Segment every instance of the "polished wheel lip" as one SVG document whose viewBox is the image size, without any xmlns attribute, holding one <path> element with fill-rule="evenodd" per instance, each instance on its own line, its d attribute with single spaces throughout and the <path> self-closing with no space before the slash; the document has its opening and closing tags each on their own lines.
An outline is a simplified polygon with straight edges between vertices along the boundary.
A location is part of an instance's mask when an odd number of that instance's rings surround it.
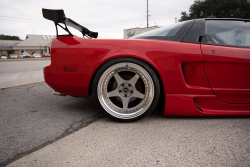
<svg viewBox="0 0 250 167">
<path fill-rule="evenodd" d="M 111 66 L 107 69 L 104 72 L 101 76 L 98 82 L 97 91 L 98 98 L 101 105 L 107 113 L 117 118 L 124 119 L 132 119 L 137 117 L 141 115 L 146 112 L 151 105 L 153 101 L 154 95 L 154 84 L 152 79 L 150 75 L 145 69 L 138 65 L 130 62 L 122 62 Z M 139 77 L 143 80 L 145 87 L 145 92 L 144 96 L 138 97 L 141 98 L 142 100 L 139 104 L 132 108 L 122 108 L 118 107 L 112 103 L 107 94 L 111 92 L 107 92 L 107 86 L 111 78 L 116 74 L 117 74 L 122 71 L 131 71 L 135 73 L 135 74 L 139 76 L 136 81 L 137 81 Z M 119 96 L 121 98 L 125 98 L 120 95 Z M 137 92 L 141 94 L 138 90 Z M 135 86 L 134 89 L 136 89 Z M 137 90 L 132 90 L 135 91 Z"/>
</svg>

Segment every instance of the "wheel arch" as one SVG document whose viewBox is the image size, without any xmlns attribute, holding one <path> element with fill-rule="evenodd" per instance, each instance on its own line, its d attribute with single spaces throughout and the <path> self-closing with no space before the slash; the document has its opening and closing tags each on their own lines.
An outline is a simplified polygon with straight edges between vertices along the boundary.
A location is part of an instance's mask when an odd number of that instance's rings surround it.
<svg viewBox="0 0 250 167">
<path fill-rule="evenodd" d="M 163 97 L 165 96 L 161 96 L 164 95 L 164 84 L 161 76 L 159 72 L 154 65 L 153 65 L 144 59 L 142 59 L 139 57 L 137 57 L 125 55 L 121 56 L 122 55 L 114 57 L 113 57 L 109 59 L 107 59 L 101 62 L 101 64 L 95 69 L 90 81 L 89 86 L 89 91 L 88 91 L 90 96 L 91 95 L 93 90 L 92 89 L 93 81 L 95 77 L 98 70 L 105 64 L 112 60 L 123 57 L 124 58 L 131 58 L 136 59 L 142 61 L 151 67 L 154 71 L 157 76 L 158 79 L 160 83 L 160 94 L 162 95 L 159 96 Z"/>
</svg>

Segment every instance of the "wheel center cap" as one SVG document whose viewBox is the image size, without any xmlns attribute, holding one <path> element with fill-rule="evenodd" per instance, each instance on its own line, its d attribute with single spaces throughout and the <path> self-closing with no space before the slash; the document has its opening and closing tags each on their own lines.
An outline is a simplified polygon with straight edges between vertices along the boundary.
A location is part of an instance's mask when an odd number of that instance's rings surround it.
<svg viewBox="0 0 250 167">
<path fill-rule="evenodd" d="M 124 89 L 123 87 L 123 92 L 126 93 L 129 91 L 129 88 L 125 87 Z"/>
<path fill-rule="evenodd" d="M 124 83 L 120 85 L 118 91 L 119 89 L 119 94 L 123 97 L 130 97 L 133 93 L 133 88 L 131 84 L 127 83 Z"/>
</svg>

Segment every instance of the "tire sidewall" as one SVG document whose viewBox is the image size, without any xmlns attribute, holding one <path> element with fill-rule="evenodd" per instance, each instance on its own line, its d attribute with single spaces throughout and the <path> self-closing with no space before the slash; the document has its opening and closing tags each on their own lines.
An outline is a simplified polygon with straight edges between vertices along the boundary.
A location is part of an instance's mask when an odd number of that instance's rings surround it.
<svg viewBox="0 0 250 167">
<path fill-rule="evenodd" d="M 134 58 L 126 57 L 123 57 L 119 58 L 113 59 L 103 64 L 98 70 L 94 77 L 93 83 L 92 86 L 92 93 L 96 104 L 100 110 L 104 111 L 105 115 L 113 120 L 121 122 L 131 122 L 139 120 L 145 117 L 151 113 L 153 111 L 157 104 L 160 96 L 160 85 L 159 80 L 153 69 L 146 63 L 141 60 L 136 59 Z M 154 84 L 154 97 L 152 102 L 150 106 L 144 113 L 137 117 L 130 119 L 121 119 L 113 116 L 108 113 L 102 106 L 99 101 L 98 95 L 97 88 L 99 81 L 99 80 L 104 72 L 110 67 L 114 65 L 119 63 L 123 63 L 124 62 L 128 62 L 136 64 L 140 66 L 148 72 L 152 79 Z"/>
</svg>

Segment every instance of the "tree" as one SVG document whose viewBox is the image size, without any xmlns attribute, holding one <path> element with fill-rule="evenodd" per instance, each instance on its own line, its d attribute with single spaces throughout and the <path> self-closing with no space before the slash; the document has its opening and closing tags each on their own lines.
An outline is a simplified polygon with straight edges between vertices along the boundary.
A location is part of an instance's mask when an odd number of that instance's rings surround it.
<svg viewBox="0 0 250 167">
<path fill-rule="evenodd" d="M 21 40 L 18 36 L 14 36 L 6 35 L 1 34 L 0 36 L 0 40 Z"/>
<path fill-rule="evenodd" d="M 196 0 L 193 2 L 195 3 L 190 6 L 188 15 L 186 11 L 181 12 L 181 18 L 179 21 L 201 18 L 239 18 L 250 19 L 250 0 Z"/>
</svg>

